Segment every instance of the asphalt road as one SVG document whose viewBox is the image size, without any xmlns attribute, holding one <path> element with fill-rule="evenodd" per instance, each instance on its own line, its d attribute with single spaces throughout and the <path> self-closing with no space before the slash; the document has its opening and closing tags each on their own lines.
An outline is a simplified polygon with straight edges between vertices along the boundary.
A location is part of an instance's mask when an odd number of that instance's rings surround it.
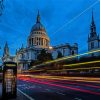
<svg viewBox="0 0 100 100">
<path fill-rule="evenodd" d="M 76 79 L 71 79 L 70 77 L 66 79 L 62 80 L 62 77 L 61 79 L 43 78 L 39 78 L 42 76 L 37 77 L 23 76 L 19 76 L 18 79 L 18 90 L 25 94 L 30 100 L 100 100 L 100 84 L 98 79 L 96 79 L 93 81 L 91 81 L 89 82 L 83 79 L 78 79 L 78 77 L 74 78 Z"/>
</svg>

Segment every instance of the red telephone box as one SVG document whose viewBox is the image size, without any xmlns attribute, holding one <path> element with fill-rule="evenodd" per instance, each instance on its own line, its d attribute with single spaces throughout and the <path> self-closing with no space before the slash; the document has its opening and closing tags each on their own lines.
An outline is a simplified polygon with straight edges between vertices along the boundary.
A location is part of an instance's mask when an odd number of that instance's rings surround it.
<svg viewBox="0 0 100 100">
<path fill-rule="evenodd" d="M 3 76 L 2 89 L 2 97 L 3 99 L 6 98 L 4 99 L 9 98 L 16 98 L 17 92 L 17 64 L 14 62 L 4 62 L 3 67 Z"/>
</svg>

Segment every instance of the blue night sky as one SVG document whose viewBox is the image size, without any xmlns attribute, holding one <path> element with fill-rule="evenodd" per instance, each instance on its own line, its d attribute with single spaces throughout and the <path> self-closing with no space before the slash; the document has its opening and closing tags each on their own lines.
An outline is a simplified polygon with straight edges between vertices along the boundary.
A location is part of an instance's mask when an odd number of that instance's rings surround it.
<svg viewBox="0 0 100 100">
<path fill-rule="evenodd" d="M 36 21 L 37 12 L 38 10 L 40 11 L 41 19 L 42 24 L 45 26 L 47 32 L 49 37 L 50 37 L 50 42 L 51 46 L 53 45 L 57 45 L 67 43 L 73 44 L 74 43 L 78 43 L 79 47 L 79 53 L 86 52 L 87 50 L 87 38 L 90 31 L 91 16 L 92 8 L 93 6 L 94 10 L 94 16 L 97 29 L 97 33 L 100 34 L 100 0 L 4 0 L 4 5 L 5 7 L 3 11 L 3 15 L 1 16 L 0 17 L 0 42 L 1 50 L 0 55 L 2 55 L 5 42 L 7 41 L 9 46 L 11 55 L 14 55 L 16 50 L 17 49 L 21 47 L 22 43 L 24 44 L 24 47 L 27 46 L 27 38 L 29 35 L 32 27 Z"/>
</svg>

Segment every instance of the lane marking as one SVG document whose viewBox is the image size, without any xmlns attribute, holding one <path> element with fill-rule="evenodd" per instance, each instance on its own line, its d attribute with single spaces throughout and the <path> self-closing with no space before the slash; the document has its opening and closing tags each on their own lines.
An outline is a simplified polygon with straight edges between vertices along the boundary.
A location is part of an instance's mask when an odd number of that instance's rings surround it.
<svg viewBox="0 0 100 100">
<path fill-rule="evenodd" d="M 33 89 L 37 87 L 35 86 L 26 86 L 28 87 L 24 87 L 24 89 Z"/>
<path fill-rule="evenodd" d="M 48 89 L 44 89 L 48 91 L 49 92 L 53 90 Z"/>
<path fill-rule="evenodd" d="M 16 86 L 23 87 L 21 86 L 26 86 L 26 84 L 22 84 L 24 85 L 18 85 Z"/>
<path fill-rule="evenodd" d="M 21 91 L 21 90 L 17 88 L 17 90 L 25 96 L 30 100 L 36 100 L 34 99 L 25 93 Z"/>
<path fill-rule="evenodd" d="M 75 98 L 75 100 L 83 100 L 80 98 Z"/>
<path fill-rule="evenodd" d="M 60 92 L 55 92 L 58 94 L 63 95 L 67 95 Z"/>
</svg>

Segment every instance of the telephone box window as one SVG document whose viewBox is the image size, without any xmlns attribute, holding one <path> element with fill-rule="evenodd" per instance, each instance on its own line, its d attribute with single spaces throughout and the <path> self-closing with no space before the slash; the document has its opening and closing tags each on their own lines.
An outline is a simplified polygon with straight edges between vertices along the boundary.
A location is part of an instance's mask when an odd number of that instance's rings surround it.
<svg viewBox="0 0 100 100">
<path fill-rule="evenodd" d="M 16 84 L 17 86 L 17 64 L 13 62 L 5 62 L 3 65 L 3 76 L 2 89 L 2 98 L 5 100 L 11 98 L 16 98 L 17 88 Z"/>
</svg>

